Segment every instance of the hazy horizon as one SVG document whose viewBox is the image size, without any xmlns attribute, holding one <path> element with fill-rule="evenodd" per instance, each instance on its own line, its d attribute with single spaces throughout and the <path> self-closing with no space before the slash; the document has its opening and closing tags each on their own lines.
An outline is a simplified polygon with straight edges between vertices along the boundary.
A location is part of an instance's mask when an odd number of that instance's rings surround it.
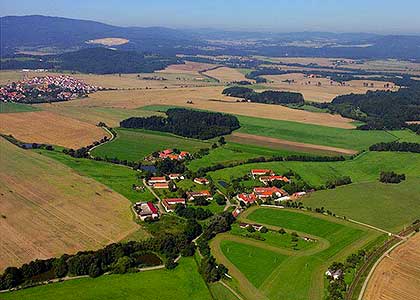
<svg viewBox="0 0 420 300">
<path fill-rule="evenodd" d="M 124 2 L 112 0 L 104 2 L 97 0 L 92 0 L 87 3 L 81 0 L 67 1 L 60 1 L 40 0 L 35 2 L 27 0 L 17 0 L 13 2 L 0 4 L 1 16 L 43 15 L 96 21 L 118 26 L 133 26 L 146 27 L 157 26 L 184 29 L 216 29 L 240 31 L 295 32 L 375 33 L 382 34 L 420 34 L 420 18 L 416 15 L 420 9 L 420 2 L 412 0 L 403 1 L 405 5 L 396 6 L 395 1 L 385 0 L 374 0 L 368 1 L 354 0 L 349 3 L 333 0 L 307 0 L 285 1 L 263 0 L 257 3 L 246 1 L 233 0 L 226 3 L 220 0 L 206 1 L 185 0 L 176 2 L 167 0 L 154 2 L 129 0 Z"/>
</svg>

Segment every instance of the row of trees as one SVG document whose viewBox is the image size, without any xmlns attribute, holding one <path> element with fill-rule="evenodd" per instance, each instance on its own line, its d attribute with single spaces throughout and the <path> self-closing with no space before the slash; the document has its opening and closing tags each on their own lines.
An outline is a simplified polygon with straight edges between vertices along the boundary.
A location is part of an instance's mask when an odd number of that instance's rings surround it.
<svg viewBox="0 0 420 300">
<path fill-rule="evenodd" d="M 229 96 L 235 97 L 242 98 L 247 101 L 258 103 L 273 104 L 304 104 L 304 99 L 302 94 L 293 92 L 275 91 L 265 91 L 260 93 L 256 92 L 252 89 L 243 87 L 239 87 L 235 86 L 224 89 L 222 93 Z"/>
<path fill-rule="evenodd" d="M 398 142 L 394 142 L 385 143 L 385 142 L 375 144 L 369 147 L 370 152 L 371 151 L 382 151 L 403 152 L 407 152 L 420 153 L 420 143 L 402 142 Z"/>
<path fill-rule="evenodd" d="M 168 269 L 176 267 L 175 259 L 178 255 L 189 256 L 193 255 L 195 248 L 191 241 L 202 233 L 201 225 L 195 220 L 188 220 L 184 232 L 177 234 L 163 234 L 144 241 L 111 244 L 101 249 L 94 251 L 85 251 L 79 252 L 73 255 L 64 255 L 58 258 L 53 258 L 45 260 L 35 260 L 20 267 L 8 267 L 0 277 L 0 290 L 8 289 L 20 286 L 29 286 L 41 281 L 68 276 L 73 276 L 88 275 L 92 277 L 96 277 L 106 273 L 118 273 L 135 272 L 140 267 L 161 264 L 161 259 L 155 254 L 157 254 L 165 260 L 165 265 Z"/>
<path fill-rule="evenodd" d="M 234 116 L 220 113 L 197 111 L 180 108 L 176 108 L 170 109 L 166 112 L 167 117 L 153 116 L 145 118 L 139 117 L 133 117 L 120 122 L 120 126 L 126 128 L 141 128 L 151 130 L 167 132 L 173 133 L 185 137 L 200 139 L 208 139 L 223 135 L 229 134 L 234 130 L 239 128 L 240 126 L 238 119 Z"/>
</svg>

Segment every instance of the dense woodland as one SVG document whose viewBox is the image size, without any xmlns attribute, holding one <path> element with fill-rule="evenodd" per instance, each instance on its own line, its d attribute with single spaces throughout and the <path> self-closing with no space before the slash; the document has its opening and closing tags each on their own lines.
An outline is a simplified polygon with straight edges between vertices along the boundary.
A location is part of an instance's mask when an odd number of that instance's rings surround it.
<svg viewBox="0 0 420 300">
<path fill-rule="evenodd" d="M 179 63 L 178 59 L 174 56 L 166 57 L 156 55 L 152 55 L 131 51 L 113 50 L 99 47 L 97 48 L 88 48 L 73 52 L 64 53 L 59 55 L 51 55 L 40 58 L 36 56 L 26 56 L 20 55 L 3 60 L 1 64 L 1 69 L 39 69 L 68 70 L 86 73 L 102 74 L 121 73 L 147 73 L 162 69 L 171 64 Z"/>
<path fill-rule="evenodd" d="M 278 91 L 265 91 L 260 93 L 256 92 L 252 89 L 243 87 L 230 87 L 223 90 L 223 94 L 234 97 L 242 98 L 247 101 L 258 103 L 271 104 L 304 104 L 304 99 L 301 93 Z"/>
<path fill-rule="evenodd" d="M 240 126 L 238 119 L 234 116 L 220 113 L 199 111 L 180 108 L 175 108 L 173 109 L 169 109 L 166 113 L 167 117 L 153 116 L 145 118 L 139 117 L 133 117 L 120 122 L 120 126 L 124 128 L 139 128 L 143 129 L 167 132 L 190 138 L 201 139 L 208 139 L 223 135 L 229 134 L 234 130 L 239 128 Z"/>
</svg>

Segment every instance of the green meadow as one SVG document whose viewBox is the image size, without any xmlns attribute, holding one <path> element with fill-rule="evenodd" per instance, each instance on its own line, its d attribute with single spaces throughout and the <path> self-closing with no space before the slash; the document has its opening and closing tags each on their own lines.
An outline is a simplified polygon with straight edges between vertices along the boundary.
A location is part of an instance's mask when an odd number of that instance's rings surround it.
<svg viewBox="0 0 420 300">
<path fill-rule="evenodd" d="M 193 258 L 182 258 L 178 266 L 172 270 L 165 269 L 143 272 L 119 275 L 104 275 L 94 279 L 88 278 L 76 279 L 60 283 L 56 283 L 38 287 L 31 288 L 9 293 L 1 294 L 0 299 L 5 300 L 71 300 L 75 299 L 80 300 L 90 300 L 95 299 L 108 300 L 135 300 L 139 299 L 146 300 L 158 299 L 165 300 L 182 300 L 186 299 L 211 300 L 212 297 L 204 281 L 198 272 L 196 264 Z"/>
<path fill-rule="evenodd" d="M 176 148 L 182 151 L 195 152 L 202 148 L 208 148 L 212 145 L 209 142 L 184 138 L 167 133 L 137 129 L 130 129 L 116 128 L 117 138 L 111 142 L 105 144 L 98 147 L 92 151 L 92 156 L 116 158 L 123 160 L 136 161 L 140 161 L 144 159 L 144 157 L 154 152 L 169 148 L 171 149 Z"/>
<path fill-rule="evenodd" d="M 264 224 L 278 228 L 284 228 L 288 231 L 297 231 L 299 235 L 309 234 L 314 238 L 318 237 L 324 241 L 324 247 L 299 251 L 293 253 L 285 254 L 282 247 L 268 250 L 264 241 L 241 242 L 236 239 L 232 240 L 229 235 L 225 235 L 220 243 L 220 249 L 225 258 L 237 268 L 249 281 L 242 284 L 252 284 L 262 295 L 246 295 L 253 288 L 245 287 L 238 289 L 249 299 L 263 299 L 263 296 L 269 299 L 324 299 L 324 272 L 333 261 L 341 261 L 348 255 L 376 241 L 382 234 L 342 220 L 312 213 L 308 213 L 292 210 L 269 208 L 253 208 L 241 217 L 242 221 Z M 218 259 L 223 259 L 219 255 Z"/>
<path fill-rule="evenodd" d="M 265 119 L 243 116 L 237 116 L 242 127 L 237 131 L 244 133 L 258 135 L 298 142 L 337 147 L 341 148 L 359 150 L 367 149 L 371 145 L 380 142 L 389 142 L 397 139 L 386 131 L 366 131 L 351 129 L 344 129 L 308 124 L 286 121 Z"/>
<path fill-rule="evenodd" d="M 339 187 L 333 190 L 324 190 L 313 193 L 302 199 L 305 205 L 313 207 L 324 207 L 339 215 L 372 225 L 393 232 L 398 232 L 404 227 L 420 217 L 420 177 L 416 178 L 408 177 L 407 180 L 399 184 L 385 184 L 378 181 L 370 182 L 366 182 Z"/>
<path fill-rule="evenodd" d="M 34 150 L 39 153 L 54 159 L 72 168 L 80 174 L 84 176 L 90 177 L 105 185 L 124 196 L 128 199 L 133 202 L 144 200 L 150 200 L 155 199 L 147 189 L 143 192 L 132 190 L 132 183 L 142 187 L 142 181 L 137 178 L 138 172 L 127 167 L 104 162 L 87 159 L 77 159 L 58 151 Z"/>
<path fill-rule="evenodd" d="M 40 111 L 41 109 L 35 106 L 31 105 L 22 104 L 9 102 L 0 102 L 0 113 L 14 113 L 23 112 Z"/>
<path fill-rule="evenodd" d="M 315 186 L 323 185 L 329 180 L 345 176 L 350 176 L 353 182 L 376 181 L 379 177 L 380 171 L 394 171 L 398 173 L 405 173 L 407 176 L 420 177 L 420 155 L 413 153 L 391 152 L 367 152 L 361 154 L 353 160 L 340 161 L 336 162 L 311 162 L 289 161 L 246 164 L 230 168 L 223 169 L 208 173 L 216 182 L 220 180 L 228 181 L 233 178 L 237 178 L 249 173 L 251 169 L 262 168 L 271 169 L 280 174 L 284 173 L 291 169 L 300 175 L 307 182 Z"/>
</svg>

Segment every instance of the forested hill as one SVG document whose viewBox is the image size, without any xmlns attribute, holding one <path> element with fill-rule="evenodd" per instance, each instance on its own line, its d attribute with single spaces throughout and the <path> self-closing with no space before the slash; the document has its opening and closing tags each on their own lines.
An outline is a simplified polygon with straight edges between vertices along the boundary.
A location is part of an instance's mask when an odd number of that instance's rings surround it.
<svg viewBox="0 0 420 300">
<path fill-rule="evenodd" d="M 1 69 L 37 69 L 41 68 L 45 69 L 66 70 L 76 71 L 86 73 L 104 74 L 117 73 L 144 73 L 151 72 L 162 69 L 169 65 L 178 63 L 178 59 L 174 56 L 170 57 L 166 57 L 157 55 L 147 55 L 132 51 L 127 51 L 115 50 L 99 47 L 97 48 L 89 48 L 57 55 L 39 57 L 31 56 L 18 56 L 3 61 L 1 65 Z"/>
<path fill-rule="evenodd" d="M 252 89 L 243 87 L 235 86 L 224 89 L 222 93 L 229 96 L 235 97 L 242 98 L 247 101 L 258 103 L 273 104 L 304 104 L 304 98 L 301 93 L 280 91 L 271 91 L 273 90 L 265 91 L 260 93 L 256 92 Z"/>
<path fill-rule="evenodd" d="M 208 139 L 223 135 L 229 134 L 234 130 L 240 127 L 238 119 L 234 116 L 220 113 L 199 111 L 180 108 L 174 108 L 167 111 L 167 118 L 158 116 L 153 116 L 145 118 L 139 117 L 133 117 L 120 122 L 120 126 L 126 128 L 139 128 L 143 129 L 167 132 L 186 137 L 200 139 Z"/>
</svg>

